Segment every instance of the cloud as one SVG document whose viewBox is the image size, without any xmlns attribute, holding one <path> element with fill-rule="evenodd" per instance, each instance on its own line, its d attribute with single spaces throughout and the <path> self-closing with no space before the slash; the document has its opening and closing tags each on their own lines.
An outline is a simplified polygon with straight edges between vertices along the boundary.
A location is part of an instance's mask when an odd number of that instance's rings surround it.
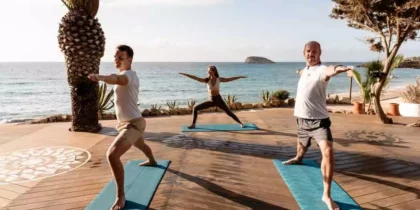
<svg viewBox="0 0 420 210">
<path fill-rule="evenodd" d="M 199 6 L 208 5 L 219 4 L 230 3 L 234 1 L 232 0 L 102 0 L 102 4 L 109 7 L 122 6 L 146 6 L 159 5 L 180 6 Z"/>
</svg>

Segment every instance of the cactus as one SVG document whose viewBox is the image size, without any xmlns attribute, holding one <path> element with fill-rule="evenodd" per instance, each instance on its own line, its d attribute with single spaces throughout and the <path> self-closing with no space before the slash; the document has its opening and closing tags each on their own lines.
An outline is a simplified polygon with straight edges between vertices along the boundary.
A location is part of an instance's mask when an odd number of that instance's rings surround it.
<svg viewBox="0 0 420 210">
<path fill-rule="evenodd" d="M 99 87 L 97 92 L 98 98 L 98 111 L 102 116 L 104 113 L 104 112 L 114 107 L 114 103 L 112 99 L 113 95 L 114 95 L 114 91 L 113 89 L 109 92 L 107 94 L 107 84 L 105 83 L 101 83 Z"/>
</svg>

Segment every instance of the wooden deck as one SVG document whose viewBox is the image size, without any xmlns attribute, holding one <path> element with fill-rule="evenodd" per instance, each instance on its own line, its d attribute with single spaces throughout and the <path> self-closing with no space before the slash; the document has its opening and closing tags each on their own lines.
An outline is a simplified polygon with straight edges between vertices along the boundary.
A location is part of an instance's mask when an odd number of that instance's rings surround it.
<svg viewBox="0 0 420 210">
<path fill-rule="evenodd" d="M 180 133 L 179 127 L 190 122 L 190 116 L 147 118 L 146 139 L 158 159 L 168 159 L 172 161 L 150 205 L 150 209 L 224 209 L 299 209 L 297 203 L 276 169 L 272 162 L 272 158 L 289 158 L 295 155 L 296 125 L 290 109 L 269 109 L 265 110 L 236 112 L 242 121 L 256 123 L 262 130 L 238 132 Z M 399 125 L 381 125 L 374 116 L 332 114 L 336 170 L 334 180 L 339 184 L 365 209 L 420 209 L 420 129 L 406 127 Z M 44 210 L 71 209 L 84 209 L 112 177 L 104 154 L 115 137 L 114 129 L 115 121 L 103 121 L 105 128 L 102 134 L 84 134 L 67 132 L 68 123 L 59 123 L 39 125 L 0 126 L 0 135 L 1 153 L 39 146 L 71 146 L 83 148 L 90 152 L 91 156 L 87 163 L 76 169 L 60 175 L 34 181 L 15 184 L 0 184 L 0 208 L 11 210 L 40 209 Z M 198 123 L 232 123 L 223 113 L 199 115 Z M 132 147 L 123 157 L 123 162 L 132 159 L 145 159 L 144 155 Z M 320 161 L 320 150 L 313 144 L 306 157 Z M 402 123 L 412 122 L 416 119 L 397 118 L 393 120 Z"/>
</svg>

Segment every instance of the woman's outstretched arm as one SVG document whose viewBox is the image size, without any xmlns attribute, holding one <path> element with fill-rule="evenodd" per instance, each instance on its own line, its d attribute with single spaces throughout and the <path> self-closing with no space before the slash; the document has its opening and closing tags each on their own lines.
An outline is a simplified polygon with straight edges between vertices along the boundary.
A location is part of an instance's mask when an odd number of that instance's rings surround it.
<svg viewBox="0 0 420 210">
<path fill-rule="evenodd" d="M 235 77 L 225 78 L 220 78 L 220 81 L 223 82 L 229 82 L 239 79 L 244 78 L 248 78 L 245 76 L 239 76 Z"/>
<path fill-rule="evenodd" d="M 178 73 L 180 74 L 195 80 L 199 82 L 206 83 L 205 79 L 198 77 L 188 74 L 184 73 Z"/>
</svg>

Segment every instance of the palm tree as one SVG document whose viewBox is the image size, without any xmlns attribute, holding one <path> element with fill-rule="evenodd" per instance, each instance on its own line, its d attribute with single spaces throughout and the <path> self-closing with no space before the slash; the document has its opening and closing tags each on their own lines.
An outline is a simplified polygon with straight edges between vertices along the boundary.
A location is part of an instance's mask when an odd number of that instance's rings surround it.
<svg viewBox="0 0 420 210">
<path fill-rule="evenodd" d="M 374 72 L 382 71 L 384 67 L 383 62 L 382 62 L 378 60 L 376 61 L 369 62 L 364 65 L 366 68 L 365 74 L 365 78 L 366 79 L 362 80 L 361 75 L 358 71 L 354 70 L 353 72 L 353 76 L 355 80 L 359 87 L 360 93 L 363 99 L 363 103 L 364 109 L 367 114 L 371 114 L 373 110 L 372 109 L 372 88 L 373 86 L 376 82 L 376 78 L 374 78 L 370 75 Z M 393 60 L 391 66 L 391 68 L 389 74 L 391 74 L 394 69 L 398 67 L 400 63 L 405 59 L 402 55 L 397 55 Z M 388 77 L 385 82 L 384 86 L 388 85 L 391 79 L 392 78 Z M 365 108 L 365 104 L 368 103 L 368 109 L 366 112 Z"/>
<path fill-rule="evenodd" d="M 59 26 L 59 33 L 58 38 L 59 46 L 65 57 L 67 72 L 67 80 L 70 87 L 72 108 L 72 125 L 69 131 L 90 132 L 98 132 L 101 128 L 98 119 L 98 99 L 97 92 L 99 87 L 97 82 L 90 81 L 87 77 L 90 73 L 99 73 L 100 60 L 104 54 L 105 40 L 104 33 L 100 24 L 95 17 L 98 11 L 99 5 L 99 0 L 61 0 L 69 11 L 63 17 Z"/>
</svg>

